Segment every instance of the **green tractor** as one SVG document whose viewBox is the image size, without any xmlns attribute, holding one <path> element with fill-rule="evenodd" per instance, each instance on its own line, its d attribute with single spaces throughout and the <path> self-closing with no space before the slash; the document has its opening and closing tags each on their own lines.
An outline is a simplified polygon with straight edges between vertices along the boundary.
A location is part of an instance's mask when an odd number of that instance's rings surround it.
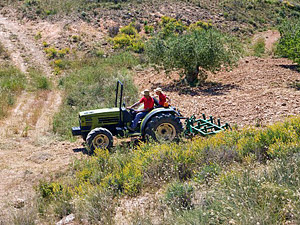
<svg viewBox="0 0 300 225">
<path fill-rule="evenodd" d="M 162 108 L 155 108 L 151 111 L 140 121 L 136 130 L 132 132 L 128 129 L 136 113 L 134 109 L 127 110 L 125 107 L 125 103 L 122 102 L 123 96 L 123 84 L 119 81 L 117 81 L 115 107 L 111 108 L 106 108 L 80 112 L 79 115 L 79 127 L 73 127 L 72 132 L 73 136 L 81 136 L 86 142 L 89 148 L 92 152 L 97 148 L 105 148 L 110 149 L 113 145 L 113 136 L 121 137 L 138 136 L 145 140 L 151 138 L 157 141 L 171 141 L 176 140 L 183 131 L 183 126 L 180 120 L 182 117 L 179 111 L 172 107 Z"/>
</svg>

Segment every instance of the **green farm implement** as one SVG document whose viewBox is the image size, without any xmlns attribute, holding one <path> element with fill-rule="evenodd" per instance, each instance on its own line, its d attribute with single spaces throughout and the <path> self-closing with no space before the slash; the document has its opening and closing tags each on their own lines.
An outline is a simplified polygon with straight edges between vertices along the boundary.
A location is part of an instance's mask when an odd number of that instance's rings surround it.
<svg viewBox="0 0 300 225">
<path fill-rule="evenodd" d="M 105 148 L 110 149 L 113 145 L 113 136 L 118 137 L 126 137 L 139 136 L 143 140 L 147 140 L 150 138 L 156 141 L 173 141 L 178 139 L 181 134 L 188 136 L 193 136 L 199 134 L 203 136 L 214 134 L 229 128 L 230 127 L 227 123 L 221 126 L 219 118 L 215 124 L 213 117 L 206 118 L 204 114 L 202 119 L 196 119 L 194 115 L 190 118 L 182 117 L 180 111 L 173 107 L 158 107 L 149 112 L 144 118 L 139 121 L 137 128 L 133 131 L 129 129 L 129 127 L 137 112 L 133 109 L 127 110 L 123 101 L 123 86 L 122 82 L 118 81 L 116 91 L 115 107 L 92 110 L 81 112 L 79 114 L 79 127 L 72 127 L 72 134 L 75 136 L 81 136 L 86 142 L 89 149 L 92 153 L 97 148 Z M 181 121 L 181 120 L 185 119 L 185 129 Z"/>
<path fill-rule="evenodd" d="M 225 130 L 230 128 L 230 126 L 227 122 L 223 125 L 221 125 L 221 122 L 219 118 L 215 124 L 215 119 L 211 116 L 207 119 L 205 115 L 206 114 L 202 114 L 203 119 L 197 119 L 194 115 L 190 118 L 186 118 L 185 123 L 185 127 L 184 134 L 187 136 L 192 136 L 200 134 L 200 135 L 205 136 L 218 133 Z"/>
</svg>

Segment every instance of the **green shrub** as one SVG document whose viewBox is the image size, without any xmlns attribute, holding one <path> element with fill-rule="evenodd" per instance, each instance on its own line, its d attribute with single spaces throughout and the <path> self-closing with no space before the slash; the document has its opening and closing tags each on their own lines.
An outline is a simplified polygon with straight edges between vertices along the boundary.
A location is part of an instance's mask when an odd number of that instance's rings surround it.
<svg viewBox="0 0 300 225">
<path fill-rule="evenodd" d="M 202 29 L 200 30 L 196 30 L 180 35 L 172 35 L 164 40 L 158 36 L 149 40 L 146 46 L 146 53 L 150 61 L 163 66 L 168 69 L 183 69 L 186 81 L 191 85 L 196 84 L 200 79 L 200 82 L 205 80 L 207 76 L 206 73 L 200 72 L 204 69 L 213 72 L 221 68 L 221 66 L 230 66 L 239 58 L 238 50 L 235 39 L 230 39 L 225 35 L 218 31 L 213 29 Z"/>
<path fill-rule="evenodd" d="M 179 20 L 177 20 L 173 18 L 165 16 L 163 16 L 159 25 L 160 26 L 160 30 L 159 34 L 160 38 L 164 39 L 169 37 L 171 35 L 177 34 L 181 34 L 188 28 Z"/>
<path fill-rule="evenodd" d="M 120 31 L 122 33 L 130 36 L 133 35 L 131 36 L 136 36 L 138 32 L 134 25 L 134 23 L 130 23 L 130 24 L 121 28 Z"/>
<path fill-rule="evenodd" d="M 57 57 L 58 53 L 57 55 L 57 49 L 53 47 L 49 47 L 44 49 L 46 54 L 47 54 L 47 58 L 50 59 L 55 59 L 53 58 Z"/>
<path fill-rule="evenodd" d="M 43 76 L 43 73 L 41 71 L 34 69 L 30 69 L 29 71 L 29 75 L 31 78 L 31 80 L 30 85 L 33 90 L 41 89 L 43 90 L 47 90 L 51 89 L 51 83 L 47 77 Z"/>
<path fill-rule="evenodd" d="M 253 50 L 254 56 L 261 57 L 265 52 L 265 42 L 264 38 L 260 38 L 254 43 L 253 48 Z"/>
<path fill-rule="evenodd" d="M 27 81 L 25 75 L 17 69 L 15 67 L 7 65 L 0 65 L 0 118 L 6 115 L 9 108 L 9 107 L 13 105 L 17 96 L 21 93 L 21 91 L 25 89 L 27 85 Z"/>
<path fill-rule="evenodd" d="M 113 48 L 116 49 L 125 48 L 133 51 L 137 53 L 142 53 L 144 50 L 144 44 L 135 27 L 135 25 L 134 23 L 130 23 L 129 25 L 124 27 L 120 29 L 120 33 L 113 38 L 111 40 L 113 44 Z"/>
<path fill-rule="evenodd" d="M 146 34 L 150 34 L 153 33 L 154 29 L 154 27 L 150 25 L 145 25 L 144 28 Z"/>
<path fill-rule="evenodd" d="M 42 38 L 41 32 L 37 32 L 37 33 L 34 38 L 36 39 L 34 40 L 38 40 Z"/>
<path fill-rule="evenodd" d="M 281 37 L 277 46 L 276 53 L 281 56 L 286 57 L 294 61 L 295 63 L 300 64 L 300 24 L 299 20 L 286 20 L 280 28 L 279 31 L 280 31 Z"/>
<path fill-rule="evenodd" d="M 206 22 L 202 21 L 198 21 L 195 23 L 191 24 L 190 23 L 189 30 L 196 30 L 207 29 L 205 30 L 209 29 L 213 27 L 211 23 Z"/>
<path fill-rule="evenodd" d="M 63 217 L 68 215 L 73 212 L 74 212 L 74 206 L 72 202 L 70 201 L 72 197 L 72 193 L 70 192 L 68 188 L 66 188 L 62 185 L 56 182 L 49 182 L 41 181 L 39 185 L 37 186 L 38 200 L 38 209 L 41 214 L 45 214 L 49 209 L 50 208 L 54 211 L 50 213 L 54 213 L 58 218 L 63 218 Z"/>
<path fill-rule="evenodd" d="M 190 185 L 185 183 L 181 183 L 175 182 L 170 184 L 169 184 L 166 191 L 164 199 L 165 203 L 174 211 L 190 209 L 192 208 L 192 200 L 194 192 L 194 188 Z"/>
<path fill-rule="evenodd" d="M 214 163 L 210 163 L 209 165 L 205 165 L 200 171 L 195 174 L 194 179 L 196 181 L 200 183 L 205 182 L 206 184 L 210 184 L 214 179 L 216 177 L 220 174 L 221 169 L 219 165 Z"/>
</svg>

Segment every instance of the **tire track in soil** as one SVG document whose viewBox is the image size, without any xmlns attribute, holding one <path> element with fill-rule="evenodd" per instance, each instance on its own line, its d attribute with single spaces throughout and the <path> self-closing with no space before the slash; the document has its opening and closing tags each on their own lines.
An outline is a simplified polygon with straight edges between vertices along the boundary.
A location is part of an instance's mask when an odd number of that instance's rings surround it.
<svg viewBox="0 0 300 225">
<path fill-rule="evenodd" d="M 0 153 L 0 221 L 7 221 L 13 209 L 14 210 L 13 206 L 17 199 L 22 199 L 25 203 L 25 207 L 31 200 L 34 195 L 33 187 L 41 179 L 54 172 L 65 170 L 70 161 L 75 156 L 72 147 L 76 145 L 66 142 L 57 142 L 50 131 L 51 129 L 52 117 L 58 110 L 62 100 L 61 92 L 57 90 L 49 90 L 51 91 L 24 92 L 18 97 L 15 108 L 11 110 L 9 116 L 0 121 Z M 0 41 L 8 51 L 13 62 L 20 70 L 26 74 L 29 67 L 33 65 L 41 69 L 48 78 L 52 78 L 52 70 L 43 52 L 26 32 L 26 24 L 21 25 L 0 15 Z"/>
</svg>

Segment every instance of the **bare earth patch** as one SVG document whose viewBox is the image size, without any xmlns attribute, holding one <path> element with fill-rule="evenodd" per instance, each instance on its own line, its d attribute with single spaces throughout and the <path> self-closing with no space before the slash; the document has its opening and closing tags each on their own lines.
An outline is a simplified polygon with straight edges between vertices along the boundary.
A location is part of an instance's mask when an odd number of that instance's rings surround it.
<svg viewBox="0 0 300 225">
<path fill-rule="evenodd" d="M 58 110 L 62 99 L 60 90 L 47 90 L 45 91 L 27 92 L 25 91 L 19 96 L 15 106 L 11 111 L 8 116 L 0 121 L 1 130 L 0 136 L 0 223 L 6 224 L 16 206 L 26 207 L 30 204 L 35 191 L 33 187 L 38 184 L 39 179 L 47 179 L 51 174 L 65 171 L 68 167 L 69 163 L 73 161 L 75 156 L 82 155 L 79 153 L 75 155 L 73 149 L 81 144 L 77 143 L 60 142 L 51 134 L 52 126 L 52 117 Z M 38 67 L 48 78 L 53 78 L 52 69 L 47 60 L 41 47 L 34 40 L 30 29 L 24 24 L 20 24 L 4 17 L 0 14 L 0 41 L 8 51 L 14 64 L 19 67 L 22 72 L 27 73 L 28 68 L 33 66 Z"/>
<path fill-rule="evenodd" d="M 190 116 L 194 114 L 199 117 L 203 113 L 217 117 L 232 124 L 237 124 L 243 126 L 261 124 L 269 124 L 281 120 L 285 117 L 292 115 L 298 115 L 300 112 L 300 92 L 295 89 L 289 87 L 289 84 L 300 78 L 300 73 L 294 70 L 295 66 L 290 60 L 285 59 L 261 58 L 249 57 L 240 61 L 238 67 L 229 72 L 224 71 L 216 74 L 210 74 L 208 78 L 208 83 L 200 87 L 196 87 L 192 88 L 180 83 L 178 74 L 174 73 L 170 74 L 168 78 L 163 72 L 150 69 L 146 72 L 142 71 L 138 71 L 135 80 L 135 84 L 142 90 L 146 88 L 153 90 L 157 87 L 161 87 L 172 100 L 172 105 L 177 107 L 182 112 L 184 116 Z"/>
</svg>

